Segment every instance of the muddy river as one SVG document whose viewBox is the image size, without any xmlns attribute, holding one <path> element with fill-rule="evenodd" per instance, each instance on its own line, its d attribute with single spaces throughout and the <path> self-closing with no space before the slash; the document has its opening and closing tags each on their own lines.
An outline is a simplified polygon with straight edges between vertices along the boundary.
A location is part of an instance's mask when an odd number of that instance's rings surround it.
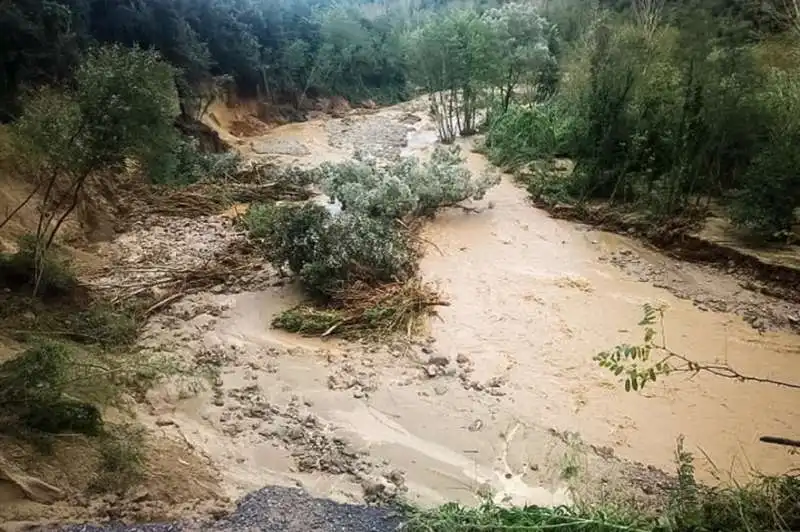
<svg viewBox="0 0 800 532">
<path fill-rule="evenodd" d="M 271 316 L 301 299 L 293 286 L 276 286 L 234 294 L 210 293 L 189 298 L 152 322 L 145 344 L 171 344 L 173 349 L 215 355 L 220 377 L 215 388 L 186 399 L 171 388 L 155 393 L 144 417 L 157 430 L 181 436 L 218 468 L 230 497 L 272 483 L 303 486 L 314 494 L 356 501 L 376 491 L 370 482 L 383 482 L 382 491 L 406 490 L 411 499 L 433 504 L 449 500 L 473 502 L 482 496 L 519 503 L 561 503 L 600 489 L 652 493 L 665 478 L 656 469 L 672 471 L 676 439 L 682 433 L 705 481 L 734 474 L 738 479 L 754 470 L 778 474 L 798 465 L 798 459 L 784 448 L 758 443 L 759 435 L 796 436 L 800 427 L 799 392 L 760 384 L 748 384 L 702 375 L 689 379 L 677 374 L 639 394 L 624 392 L 618 380 L 591 361 L 596 352 L 642 338 L 637 324 L 643 303 L 667 303 L 666 334 L 669 348 L 704 361 L 725 360 L 742 372 L 800 382 L 800 341 L 790 332 L 756 330 L 734 313 L 715 312 L 620 267 L 609 257 L 628 257 L 644 268 L 657 268 L 695 290 L 743 299 L 755 307 L 778 303 L 745 291 L 723 275 L 669 259 L 629 239 L 553 219 L 528 203 L 526 192 L 505 177 L 470 214 L 456 209 L 441 213 L 425 230 L 431 245 L 421 265 L 424 278 L 436 284 L 451 302 L 430 325 L 430 338 L 406 351 L 302 338 L 270 329 Z M 245 155 L 298 165 L 345 160 L 357 148 L 385 157 L 400 153 L 424 156 L 436 142 L 435 132 L 419 106 L 407 105 L 340 119 L 320 119 L 276 129 L 262 137 L 238 141 Z M 184 240 L 213 239 L 202 226 L 181 225 L 161 231 Z M 488 169 L 486 159 L 463 145 L 468 167 L 475 173 Z M 124 247 L 145 246 L 146 235 L 129 235 Z M 429 377 L 430 356 L 438 357 L 441 371 Z M 175 424 L 156 423 L 166 415 Z"/>
</svg>

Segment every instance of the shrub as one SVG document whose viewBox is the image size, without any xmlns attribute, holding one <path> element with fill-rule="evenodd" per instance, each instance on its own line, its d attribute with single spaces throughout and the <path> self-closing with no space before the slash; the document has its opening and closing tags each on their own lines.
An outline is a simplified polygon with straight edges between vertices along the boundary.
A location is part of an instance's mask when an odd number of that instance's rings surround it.
<svg viewBox="0 0 800 532">
<path fill-rule="evenodd" d="M 428 161 L 422 162 L 414 158 L 405 158 L 388 166 L 381 166 L 374 160 L 357 159 L 351 162 L 334 165 L 323 165 L 322 170 L 322 190 L 333 199 L 340 202 L 345 211 L 359 212 L 371 217 L 387 219 L 433 215 L 440 208 L 456 205 L 468 199 L 481 200 L 488 190 L 499 182 L 499 175 L 486 174 L 475 180 L 467 169 L 463 167 L 459 148 L 437 147 Z"/>
<path fill-rule="evenodd" d="M 565 154 L 568 150 L 568 136 L 572 127 L 570 117 L 556 103 L 545 103 L 526 108 L 519 106 L 513 106 L 492 121 L 487 139 L 488 156 L 494 164 L 512 169 L 512 170 L 536 160 L 546 159 Z"/>
<path fill-rule="evenodd" d="M 24 427 L 30 430 L 47 433 L 75 432 L 91 435 L 98 435 L 102 428 L 102 420 L 99 410 L 92 403 L 77 398 L 66 392 L 73 390 L 76 380 L 81 378 L 76 373 L 77 366 L 72 352 L 63 344 L 52 342 L 43 342 L 28 349 L 18 356 L 0 365 L 0 403 L 5 427 Z"/>
<path fill-rule="evenodd" d="M 288 265 L 291 271 L 299 276 L 305 287 L 314 294 L 329 297 L 349 284 L 359 281 L 372 285 L 408 278 L 414 272 L 414 253 L 406 238 L 386 223 L 359 213 L 344 212 L 334 217 L 324 207 L 314 204 L 299 205 L 257 205 L 250 209 L 245 222 L 252 236 L 260 240 L 267 258 L 277 267 Z"/>
<path fill-rule="evenodd" d="M 0 284 L 6 288 L 16 291 L 23 287 L 32 288 L 36 281 L 36 238 L 32 235 L 26 235 L 19 239 L 18 250 L 12 253 L 0 253 Z M 61 257 L 57 249 L 46 256 L 40 267 L 42 272 L 39 293 L 43 296 L 64 296 L 72 293 L 77 286 L 77 280 L 67 260 Z"/>
<path fill-rule="evenodd" d="M 241 163 L 241 157 L 237 152 L 215 153 L 205 153 L 200 150 L 198 140 L 188 137 L 177 140 L 172 151 L 166 152 L 157 152 L 152 159 L 147 162 L 148 173 L 151 181 L 156 184 L 179 185 L 187 185 L 203 180 L 213 181 L 231 176 L 237 173 Z"/>
<path fill-rule="evenodd" d="M 759 108 L 768 121 L 766 141 L 749 166 L 739 188 L 734 192 L 730 211 L 733 222 L 766 239 L 780 238 L 790 232 L 794 219 L 794 210 L 800 203 L 800 153 L 797 149 L 800 139 L 800 77 L 795 73 L 773 69 L 769 74 L 767 86 L 758 99 Z"/>
<path fill-rule="evenodd" d="M 94 483 L 94 488 L 102 492 L 122 492 L 141 480 L 144 476 L 146 459 L 145 431 L 143 427 L 129 424 L 109 426 L 103 433 L 98 445 L 101 459 L 99 476 Z"/>
</svg>

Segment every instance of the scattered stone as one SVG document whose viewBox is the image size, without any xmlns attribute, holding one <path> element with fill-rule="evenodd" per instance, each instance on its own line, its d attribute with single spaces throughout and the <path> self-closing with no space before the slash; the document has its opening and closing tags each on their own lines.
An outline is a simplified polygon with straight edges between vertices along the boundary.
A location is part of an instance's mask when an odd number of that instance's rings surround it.
<svg viewBox="0 0 800 532">
<path fill-rule="evenodd" d="M 479 419 L 476 419 L 467 429 L 471 432 L 476 432 L 481 430 L 483 426 L 483 421 Z"/>
<path fill-rule="evenodd" d="M 487 482 L 483 482 L 477 489 L 476 493 L 480 498 L 485 499 L 491 499 L 493 494 L 492 486 Z"/>
<path fill-rule="evenodd" d="M 166 426 L 175 425 L 175 423 L 173 420 L 165 418 L 160 418 L 155 421 L 156 425 L 162 427 Z"/>
<path fill-rule="evenodd" d="M 426 373 L 429 378 L 434 378 L 439 375 L 439 370 L 438 366 L 432 365 L 430 365 L 426 367 Z"/>
<path fill-rule="evenodd" d="M 426 354 L 431 354 L 433 353 L 433 349 L 429 346 L 426 345 L 421 348 L 421 351 Z"/>
<path fill-rule="evenodd" d="M 469 356 L 465 354 L 461 353 L 459 353 L 456 358 L 457 363 L 460 364 L 469 364 L 472 362 Z"/>
<path fill-rule="evenodd" d="M 446 394 L 448 390 L 447 386 L 441 385 L 436 385 L 438 386 L 434 387 L 434 391 L 436 395 L 441 396 Z"/>
<path fill-rule="evenodd" d="M 431 356 L 428 362 L 431 365 L 442 367 L 449 366 L 450 360 L 447 356 L 441 355 L 435 355 Z"/>
</svg>

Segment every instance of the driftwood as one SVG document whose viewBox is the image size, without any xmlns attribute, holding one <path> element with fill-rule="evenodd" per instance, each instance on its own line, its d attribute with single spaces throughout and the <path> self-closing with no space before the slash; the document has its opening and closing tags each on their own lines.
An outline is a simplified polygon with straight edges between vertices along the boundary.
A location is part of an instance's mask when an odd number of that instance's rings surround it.
<svg viewBox="0 0 800 532">
<path fill-rule="evenodd" d="M 16 467 L 7 461 L 4 457 L 0 456 L 0 479 L 8 481 L 18 487 L 25 495 L 29 499 L 35 502 L 45 504 L 50 504 L 64 497 L 63 493 L 60 489 L 32 476 L 25 474 Z"/>
<path fill-rule="evenodd" d="M 774 444 L 800 448 L 800 441 L 780 437 L 766 436 L 762 436 L 760 439 L 761 442 Z"/>
</svg>

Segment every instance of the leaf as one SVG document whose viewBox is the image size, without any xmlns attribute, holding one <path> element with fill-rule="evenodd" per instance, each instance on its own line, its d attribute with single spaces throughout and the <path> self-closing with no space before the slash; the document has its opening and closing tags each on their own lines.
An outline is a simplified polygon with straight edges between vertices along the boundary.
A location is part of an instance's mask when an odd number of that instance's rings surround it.
<svg viewBox="0 0 800 532">
<path fill-rule="evenodd" d="M 626 379 L 625 382 L 625 390 L 626 392 L 630 392 L 631 388 L 631 383 L 630 379 Z"/>
</svg>

